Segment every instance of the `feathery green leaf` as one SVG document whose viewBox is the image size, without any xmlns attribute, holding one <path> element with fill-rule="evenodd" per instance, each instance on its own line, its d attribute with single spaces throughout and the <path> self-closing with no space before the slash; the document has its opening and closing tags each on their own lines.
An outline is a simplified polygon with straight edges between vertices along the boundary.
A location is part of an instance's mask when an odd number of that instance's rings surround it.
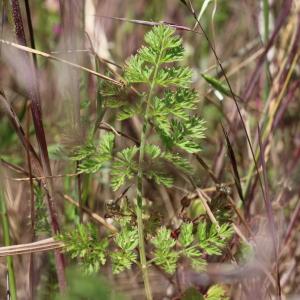
<svg viewBox="0 0 300 300">
<path fill-rule="evenodd" d="M 84 269 L 86 273 L 94 273 L 98 271 L 101 265 L 105 265 L 106 259 L 107 253 L 106 253 L 109 243 L 106 238 L 99 241 L 97 238 L 97 232 L 95 228 L 90 224 L 85 225 L 83 224 L 78 224 L 75 230 L 65 233 L 58 235 L 56 238 L 64 243 L 64 251 L 70 254 L 71 258 L 78 258 Z"/>
<path fill-rule="evenodd" d="M 94 173 L 99 171 L 106 164 L 110 162 L 112 158 L 112 154 L 114 143 L 114 141 L 115 137 L 113 133 L 105 133 L 101 138 L 98 146 L 96 147 L 91 144 L 90 145 L 88 149 L 90 149 L 90 151 L 86 156 L 82 158 L 78 168 L 80 172 L 81 171 L 85 173 Z"/>
<path fill-rule="evenodd" d="M 176 268 L 176 264 L 179 258 L 179 254 L 175 251 L 173 249 L 174 245 L 175 247 L 176 242 L 171 236 L 171 231 L 165 228 L 166 227 L 161 227 L 158 231 L 156 235 L 152 240 L 152 242 L 155 247 L 155 253 L 154 251 L 155 256 L 154 260 L 155 264 L 156 264 L 162 267 L 166 272 L 171 274 L 175 272 Z"/>
<path fill-rule="evenodd" d="M 205 299 L 208 300 L 226 300 L 230 299 L 226 296 L 226 293 L 223 287 L 222 286 L 217 284 L 210 287 L 206 294 Z"/>
<path fill-rule="evenodd" d="M 139 148 L 135 146 L 127 148 L 126 148 L 121 151 L 117 153 L 116 157 L 112 165 L 112 169 L 111 174 L 112 178 L 111 183 L 113 190 L 116 190 L 122 186 L 126 181 L 127 180 L 131 179 L 137 172 L 137 164 L 134 158 L 138 152 Z"/>
</svg>

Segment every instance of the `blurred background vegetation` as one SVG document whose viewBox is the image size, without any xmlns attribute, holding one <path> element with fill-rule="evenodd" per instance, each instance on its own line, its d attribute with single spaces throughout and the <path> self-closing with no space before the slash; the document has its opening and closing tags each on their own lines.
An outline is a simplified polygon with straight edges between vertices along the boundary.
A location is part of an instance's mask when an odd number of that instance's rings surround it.
<svg viewBox="0 0 300 300">
<path fill-rule="evenodd" d="M 54 56 L 117 78 L 127 58 L 141 46 L 144 34 L 150 29 L 148 22 L 164 22 L 187 27 L 191 31 L 178 29 L 177 33 L 182 36 L 186 53 L 184 64 L 193 69 L 193 87 L 201 94 L 197 112 L 206 122 L 206 137 L 202 145 L 201 159 L 189 157 L 196 170 L 195 183 L 208 195 L 212 206 L 229 207 L 230 218 L 240 232 L 233 240 L 226 254 L 218 261 L 212 261 L 207 274 L 194 274 L 184 265 L 180 267 L 175 277 L 171 278 L 154 269 L 150 275 L 155 299 L 200 299 L 199 296 L 184 296 L 184 291 L 192 286 L 204 293 L 213 282 L 224 283 L 230 299 L 267 299 L 264 287 L 269 286 L 267 295 L 275 295 L 279 280 L 283 296 L 291 300 L 300 298 L 299 237 L 299 210 L 300 155 L 299 98 L 300 74 L 299 57 L 300 35 L 300 9 L 298 0 L 255 1 L 251 0 L 202 0 L 186 1 L 192 6 L 212 44 L 228 77 L 235 95 L 259 165 L 267 164 L 259 170 L 265 175 L 262 192 L 247 139 L 232 96 L 224 92 L 228 87 L 210 45 L 198 26 L 191 11 L 180 0 L 100 0 L 77 0 L 71 1 L 38 0 L 19 2 L 28 47 L 37 49 Z M 71 148 L 84 142 L 90 129 L 97 121 L 102 82 L 93 75 L 42 55 L 37 55 L 37 74 L 43 122 L 53 178 L 53 195 L 57 207 L 59 224 L 65 230 L 72 230 L 73 225 L 89 218 L 89 214 L 83 214 L 65 195 L 103 217 L 108 213 L 106 200 L 118 198 L 119 193 L 113 193 L 109 185 L 109 175 L 104 171 L 94 176 L 76 174 L 76 164 L 70 163 L 62 150 Z M 11 115 L 2 103 L 0 111 L 0 124 L 1 188 L 5 205 L 0 212 L 8 216 L 10 241 L 5 241 L 4 229 L 0 230 L 2 246 L 25 244 L 51 237 L 44 190 L 41 185 L 32 183 L 28 161 L 28 151 L 20 141 L 18 130 L 12 126 Z M 18 299 L 88 299 L 122 299 L 118 292 L 126 299 L 143 299 L 144 292 L 138 268 L 118 276 L 113 276 L 109 267 L 101 269 L 101 276 L 83 277 L 80 271 L 72 269 L 68 281 L 69 293 L 59 298 L 54 253 L 50 250 L 33 254 L 29 250 L 24 254 L 13 257 Z M 41 139 L 33 124 L 26 85 L 32 74 L 28 73 L 19 50 L 2 41 L 20 42 L 16 36 L 12 9 L 14 1 L 1 1 L 0 89 L 22 125 L 29 142 L 37 149 Z M 193 188 L 176 172 L 175 189 L 157 188 L 147 182 L 145 189 L 146 197 L 153 203 L 154 211 L 171 229 L 176 229 L 176 220 L 182 209 L 182 200 Z M 117 121 L 115 112 L 107 110 L 102 126 L 112 125 L 115 129 L 137 139 L 141 126 L 138 119 L 122 122 Z M 244 240 L 245 244 L 255 247 L 255 255 L 248 260 L 248 269 L 231 269 L 222 262 L 230 261 L 237 267 L 246 251 L 239 241 Z M 0 298 L 5 300 L 8 259 L 0 257 Z M 204 211 L 201 202 L 195 196 L 187 213 L 187 217 L 195 217 Z M 239 172 L 245 203 L 241 203 L 236 185 L 234 168 Z M 271 219 L 275 220 L 277 245 L 274 251 L 269 225 Z M 34 39 L 33 43 L 26 7 L 25 3 L 29 3 Z M 232 203 L 228 203 L 221 186 L 228 188 Z M 203 73 L 215 79 L 215 84 L 204 79 Z M 227 145 L 221 123 L 229 134 Z M 31 198 L 35 200 L 34 215 L 31 209 Z M 228 147 L 233 150 L 235 161 L 228 153 Z M 128 142 L 120 139 L 119 144 L 125 147 Z M 265 206 L 264 197 L 265 193 L 270 206 Z M 99 56 L 99 65 L 95 65 L 95 56 Z M 236 211 L 242 215 L 246 225 L 240 219 Z M 33 214 L 35 219 L 34 229 L 31 222 Z M 258 134 L 258 123 L 262 134 Z M 66 261 L 69 266 L 74 262 Z"/>
</svg>

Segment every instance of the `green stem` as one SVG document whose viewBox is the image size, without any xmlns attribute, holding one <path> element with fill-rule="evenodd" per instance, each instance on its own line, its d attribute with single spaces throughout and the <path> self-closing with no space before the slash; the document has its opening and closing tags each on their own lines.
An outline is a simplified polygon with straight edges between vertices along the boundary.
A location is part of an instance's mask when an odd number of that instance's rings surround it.
<svg viewBox="0 0 300 300">
<path fill-rule="evenodd" d="M 2 226 L 4 243 L 5 246 L 10 246 L 9 223 L 6 207 L 5 199 L 2 190 L 0 190 L 0 213 Z M 7 256 L 6 259 L 7 263 L 8 277 L 9 288 L 10 298 L 12 300 L 16 300 L 17 298 L 15 276 L 13 264 L 13 259 L 11 256 Z"/>
<path fill-rule="evenodd" d="M 155 86 L 155 82 L 157 75 L 159 64 L 163 50 L 161 49 L 153 74 L 147 99 L 146 100 L 146 107 L 145 114 L 143 122 L 143 127 L 140 140 L 141 141 L 139 154 L 139 158 L 137 180 L 137 204 L 136 208 L 137 220 L 138 231 L 139 243 L 139 249 L 140 259 L 147 300 L 153 300 L 152 295 L 149 277 L 145 250 L 144 233 L 144 228 L 142 216 L 143 212 L 143 169 L 142 165 L 144 160 L 145 151 L 146 137 L 148 129 L 149 121 L 149 111 L 151 104 L 151 100 Z"/>
<path fill-rule="evenodd" d="M 136 208 L 137 220 L 138 231 L 139 243 L 139 250 L 141 266 L 142 270 L 145 289 L 147 300 L 151 300 L 152 296 L 150 284 L 145 251 L 144 234 L 144 227 L 142 218 L 143 210 L 142 204 L 143 200 L 143 171 L 142 164 L 144 159 L 145 149 L 146 135 L 148 127 L 148 114 L 150 103 L 150 99 L 152 92 L 150 92 L 147 99 L 146 110 L 141 137 L 141 141 L 139 155 L 139 160 L 137 182 L 137 204 Z"/>
<path fill-rule="evenodd" d="M 264 30 L 263 41 L 265 45 L 268 41 L 269 35 L 269 10 L 270 12 L 269 4 L 269 0 L 263 0 L 263 12 Z M 268 62 L 266 59 L 265 68 L 265 75 L 264 94 L 264 100 L 266 101 L 268 97 L 269 93 L 269 86 L 268 77 L 269 73 Z"/>
<path fill-rule="evenodd" d="M 12 14 L 11 8 L 9 4 L 9 1 L 8 0 L 4 0 L 2 5 L 1 7 L 2 13 L 5 9 L 9 25 L 12 27 L 14 26 Z"/>
<path fill-rule="evenodd" d="M 264 24 L 264 37 L 263 35 L 264 42 L 266 42 L 268 41 L 269 33 L 269 0 L 263 0 L 263 8 Z"/>
</svg>

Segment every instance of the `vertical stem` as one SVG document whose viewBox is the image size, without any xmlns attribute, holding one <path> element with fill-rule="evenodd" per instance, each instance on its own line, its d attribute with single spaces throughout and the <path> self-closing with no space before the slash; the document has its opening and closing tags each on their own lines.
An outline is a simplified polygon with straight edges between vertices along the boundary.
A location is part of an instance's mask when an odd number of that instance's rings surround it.
<svg viewBox="0 0 300 300">
<path fill-rule="evenodd" d="M 5 19 L 6 18 L 7 18 L 8 24 L 13 26 L 13 21 L 11 8 L 9 4 L 9 0 L 3 0 L 1 10 L 2 8 L 1 24 L 2 28 L 1 29 L 1 35 L 3 34 L 3 30 Z"/>
<path fill-rule="evenodd" d="M 153 300 L 152 295 L 148 271 L 147 267 L 147 263 L 145 251 L 144 232 L 144 227 L 142 218 L 143 210 L 142 204 L 143 200 L 143 169 L 142 165 L 144 160 L 146 139 L 146 135 L 148 130 L 149 120 L 149 112 L 150 104 L 155 86 L 155 82 L 163 49 L 161 51 L 158 57 L 153 74 L 152 80 L 150 86 L 149 92 L 146 101 L 146 105 L 145 116 L 143 121 L 143 125 L 140 142 L 141 141 L 140 147 L 138 167 L 137 182 L 137 204 L 136 209 L 138 230 L 139 244 L 139 249 L 140 259 L 147 300 Z"/>
<path fill-rule="evenodd" d="M 26 149 L 26 153 L 28 168 L 29 177 L 30 193 L 30 209 L 31 231 L 32 229 L 31 236 L 31 240 L 34 241 L 35 239 L 35 206 L 34 185 L 32 175 L 32 169 L 30 153 L 29 149 L 30 147 L 30 112 L 29 112 L 31 104 L 29 100 L 26 106 L 26 141 L 27 145 Z M 29 284 L 30 298 L 34 300 L 34 283 L 36 282 L 36 278 L 34 270 L 35 270 L 35 266 L 34 255 L 33 253 L 30 254 L 29 265 L 29 271 L 28 275 L 29 279 Z"/>
<path fill-rule="evenodd" d="M 35 45 L 34 34 L 32 20 L 31 16 L 31 12 L 29 2 L 29 0 L 25 0 L 26 15 L 27 19 L 29 34 L 30 38 L 30 42 L 31 48 L 35 49 Z M 33 57 L 35 68 L 37 68 L 37 55 L 35 54 L 33 54 Z"/>
<path fill-rule="evenodd" d="M 148 127 L 148 113 L 151 93 L 149 93 L 146 106 L 146 110 L 141 137 L 141 141 L 139 155 L 139 161 L 137 181 L 137 204 L 136 208 L 137 220 L 138 231 L 139 243 L 139 249 L 140 259 L 146 295 L 147 300 L 152 300 L 151 286 L 150 285 L 149 276 L 147 267 L 147 263 L 145 251 L 144 234 L 144 227 L 142 218 L 143 210 L 143 170 L 142 165 L 144 158 L 145 149 L 146 135 Z"/>
<path fill-rule="evenodd" d="M 4 195 L 2 189 L 2 187 L 0 187 L 0 212 L 2 227 L 4 243 L 5 246 L 9 246 L 10 244 L 9 223 L 6 206 Z M 9 291 L 11 300 L 15 300 L 17 299 L 16 286 L 14 269 L 13 264 L 13 259 L 11 256 L 6 256 L 8 275 Z"/>
<path fill-rule="evenodd" d="M 264 44 L 266 45 L 268 41 L 269 35 L 269 0 L 263 0 L 263 20 L 264 24 L 263 39 Z M 266 56 L 265 71 L 265 75 L 264 94 L 264 100 L 266 101 L 268 97 L 269 93 L 269 87 L 268 76 L 269 74 L 268 61 Z"/>
<path fill-rule="evenodd" d="M 142 209 L 141 204 L 138 203 L 142 201 L 141 193 L 137 198 L 138 202 L 136 209 L 137 219 L 138 229 L 139 245 L 139 249 L 140 259 L 144 283 L 146 296 L 147 300 L 152 300 L 152 295 L 149 277 L 149 273 L 148 273 L 146 256 L 145 251 L 144 237 L 144 233 L 143 231 L 144 229 L 142 217 Z"/>
<path fill-rule="evenodd" d="M 28 95 L 31 100 L 31 108 L 34 126 L 41 157 L 41 165 L 43 172 L 47 177 L 43 183 L 47 194 L 48 208 L 51 221 L 51 225 L 53 234 L 57 234 L 59 231 L 59 226 L 55 203 L 53 197 L 53 185 L 51 177 L 52 175 L 44 128 L 42 118 L 41 104 L 37 81 L 37 76 L 30 56 L 27 54 L 22 56 L 27 64 L 26 69 L 27 76 L 24 77 L 24 81 L 26 86 Z M 11 0 L 12 14 L 15 26 L 15 32 L 18 42 L 22 45 L 26 46 L 26 39 L 21 12 L 19 4 L 19 0 Z M 57 250 L 55 252 L 56 268 L 60 290 L 62 291 L 66 289 L 65 266 L 64 255 Z"/>
<path fill-rule="evenodd" d="M 269 35 L 269 0 L 263 0 L 263 10 L 264 26 L 264 34 L 263 39 L 265 43 L 268 41 Z"/>
<path fill-rule="evenodd" d="M 83 219 L 83 212 L 82 208 L 83 204 L 82 199 L 82 178 L 81 174 L 78 174 L 77 179 L 77 187 L 78 199 L 79 209 L 78 207 L 79 219 L 80 223 L 82 223 Z M 78 172 L 78 168 L 80 163 L 80 161 L 77 161 L 76 164 L 76 172 Z"/>
</svg>

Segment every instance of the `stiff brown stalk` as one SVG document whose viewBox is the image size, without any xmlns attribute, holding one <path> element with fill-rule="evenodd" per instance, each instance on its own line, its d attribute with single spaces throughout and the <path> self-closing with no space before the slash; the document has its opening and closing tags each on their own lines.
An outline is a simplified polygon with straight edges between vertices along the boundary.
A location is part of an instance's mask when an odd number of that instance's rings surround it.
<svg viewBox="0 0 300 300">
<path fill-rule="evenodd" d="M 51 176 L 51 170 L 47 147 L 47 144 L 42 120 L 41 103 L 38 90 L 37 79 L 33 63 L 31 58 L 28 54 L 22 56 L 27 65 L 25 82 L 28 95 L 32 102 L 31 108 L 32 116 L 41 157 L 41 166 L 43 174 L 47 176 Z M 56 206 L 53 197 L 53 189 L 51 179 L 46 179 L 44 187 L 46 191 L 48 205 L 48 209 L 51 221 L 51 226 L 53 234 L 57 234 L 59 231 L 59 225 L 57 217 Z M 13 20 L 14 20 L 16 37 L 18 41 L 21 45 L 26 46 L 26 39 L 21 12 L 18 0 L 12 0 L 11 4 L 12 8 Z M 66 286 L 65 269 L 65 263 L 63 254 L 57 251 L 55 252 L 56 268 L 59 285 L 61 291 L 65 290 Z"/>
<path fill-rule="evenodd" d="M 32 253 L 48 251 L 53 250 L 62 249 L 64 245 L 61 241 L 57 241 L 52 237 L 50 238 L 44 239 L 36 242 L 23 244 L 7 246 L 5 247 L 0 247 L 0 257 L 4 257 L 18 255 L 28 254 Z"/>
<path fill-rule="evenodd" d="M 35 206 L 34 191 L 33 184 L 32 171 L 30 155 L 29 149 L 30 139 L 30 117 L 29 113 L 30 105 L 30 101 L 29 101 L 26 107 L 26 141 L 28 144 L 26 150 L 27 161 L 28 167 L 30 191 L 30 209 L 31 233 L 31 240 L 34 241 L 35 237 Z M 34 285 L 35 279 L 34 264 L 34 259 L 33 254 L 30 254 L 29 265 L 29 279 L 30 297 L 34 299 Z"/>
<path fill-rule="evenodd" d="M 117 230 L 113 225 L 106 222 L 106 220 L 88 208 L 84 206 L 81 206 L 82 211 L 88 214 L 92 219 L 101 224 L 105 227 L 110 231 L 116 234 Z M 64 199 L 68 201 L 70 203 L 74 205 L 79 208 L 80 207 L 78 201 L 75 200 L 68 195 L 64 195 Z"/>
</svg>

